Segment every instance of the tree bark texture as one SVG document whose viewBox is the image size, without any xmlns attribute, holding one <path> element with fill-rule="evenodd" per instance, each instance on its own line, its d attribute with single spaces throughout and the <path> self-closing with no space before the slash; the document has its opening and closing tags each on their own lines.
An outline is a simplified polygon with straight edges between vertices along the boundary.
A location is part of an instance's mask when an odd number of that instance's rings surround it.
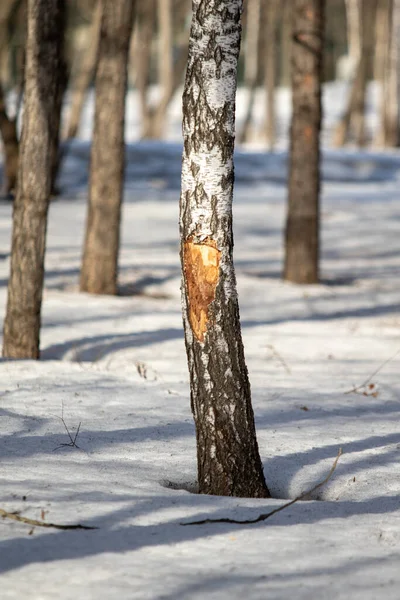
<svg viewBox="0 0 400 600">
<path fill-rule="evenodd" d="M 308 284 L 319 282 L 319 213 L 320 165 L 321 91 L 323 56 L 324 0 L 294 0 L 293 5 L 293 39 L 291 63 L 292 67 L 292 118 L 290 136 L 289 191 L 286 227 L 286 245 L 284 278 L 291 282 Z"/>
<path fill-rule="evenodd" d="M 73 83 L 71 94 L 71 105 L 69 115 L 68 125 L 65 136 L 68 139 L 75 138 L 78 132 L 83 108 L 87 92 L 92 81 L 95 71 L 100 36 L 101 18 L 101 9 L 102 7 L 101 0 L 97 0 L 94 10 L 91 26 L 88 35 L 90 40 L 86 51 Z"/>
<path fill-rule="evenodd" d="M 191 404 L 196 427 L 199 493 L 248 497 L 265 497 L 269 495 L 265 482 L 257 443 L 248 376 L 244 358 L 233 260 L 232 199 L 234 178 L 233 163 L 237 66 L 241 31 L 240 20 L 242 0 L 194 0 L 187 71 L 183 97 L 183 129 L 184 143 L 180 213 L 183 318 L 191 388 Z"/>
<path fill-rule="evenodd" d="M 11 262 L 11 271 L 8 286 L 8 297 L 4 331 L 3 356 L 9 358 L 39 358 L 40 315 L 41 311 L 47 217 L 52 179 L 52 168 L 54 157 L 54 141 L 57 135 L 57 117 L 54 106 L 59 93 L 63 63 L 63 46 L 65 19 L 65 0 L 28 0 L 28 24 L 25 81 L 25 102 L 17 194 L 14 205 Z"/>
<path fill-rule="evenodd" d="M 91 154 L 88 213 L 80 282 L 81 291 L 97 294 L 117 294 L 118 257 L 119 251 L 121 206 L 123 193 L 125 152 L 124 135 L 128 59 L 135 4 L 132 0 L 121 0 L 117 4 L 112 0 L 102 0 L 102 18 L 96 81 L 96 96 L 93 139 Z"/>
</svg>

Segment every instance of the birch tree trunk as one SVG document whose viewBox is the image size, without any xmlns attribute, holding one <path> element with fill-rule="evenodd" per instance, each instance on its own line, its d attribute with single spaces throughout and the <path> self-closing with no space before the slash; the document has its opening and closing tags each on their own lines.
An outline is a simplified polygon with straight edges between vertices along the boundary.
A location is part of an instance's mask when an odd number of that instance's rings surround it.
<svg viewBox="0 0 400 600">
<path fill-rule="evenodd" d="M 284 278 L 291 282 L 307 284 L 319 282 L 319 219 L 320 157 L 321 99 L 323 52 L 324 18 L 325 0 L 294 0 L 293 5 L 292 85 L 292 103 L 293 109 L 290 136 L 290 154 L 288 211 L 286 225 L 286 246 Z"/>
<path fill-rule="evenodd" d="M 62 83 L 63 65 L 63 44 L 65 20 L 65 0 L 29 0 L 26 63 L 25 104 L 17 194 L 14 205 L 11 262 L 11 271 L 8 286 L 7 308 L 4 329 L 3 356 L 7 358 L 39 358 L 39 343 L 47 216 L 52 180 L 55 141 L 57 134 L 57 118 L 54 107 Z"/>
<path fill-rule="evenodd" d="M 92 21 L 88 35 L 89 37 L 89 43 L 73 83 L 71 94 L 71 104 L 69 114 L 69 118 L 65 136 L 68 139 L 75 138 L 78 132 L 83 108 L 87 92 L 94 76 L 99 45 L 101 21 L 101 0 L 97 0 L 94 10 Z"/>
<path fill-rule="evenodd" d="M 96 99 L 92 148 L 91 154 L 88 213 L 80 282 L 81 291 L 97 294 L 117 294 L 118 256 L 119 252 L 121 208 L 124 179 L 125 146 L 124 141 L 125 106 L 128 70 L 128 59 L 134 12 L 134 2 L 130 0 L 120 0 L 117 5 L 113 0 L 102 0 L 102 19 L 98 63 L 96 77 Z"/>
<path fill-rule="evenodd" d="M 232 214 L 232 199 L 234 178 L 233 163 L 237 66 L 240 43 L 242 0 L 194 0 L 187 72 L 183 97 L 183 128 L 184 144 L 180 209 L 183 318 L 191 388 L 191 404 L 196 428 L 199 493 L 248 497 L 265 497 L 269 495 L 265 482 L 257 444 L 248 376 L 242 343 L 233 259 Z"/>
<path fill-rule="evenodd" d="M 252 121 L 258 77 L 259 67 L 259 40 L 260 30 L 261 0 L 248 0 L 247 7 L 246 41 L 245 46 L 244 84 L 248 95 L 246 111 L 243 127 L 240 136 L 240 142 L 242 143 L 250 141 L 252 137 Z"/>
</svg>

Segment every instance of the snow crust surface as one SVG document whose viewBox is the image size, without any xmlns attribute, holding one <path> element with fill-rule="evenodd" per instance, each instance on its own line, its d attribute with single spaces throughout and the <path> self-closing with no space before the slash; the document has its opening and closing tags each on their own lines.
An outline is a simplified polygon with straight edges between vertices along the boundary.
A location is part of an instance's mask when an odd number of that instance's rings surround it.
<svg viewBox="0 0 400 600">
<path fill-rule="evenodd" d="M 284 144 L 273 154 L 249 148 L 236 152 L 235 225 L 235 258 L 244 342 L 251 382 L 259 445 L 266 477 L 274 499 L 264 500 L 211 497 L 194 494 L 196 483 L 196 454 L 180 308 L 178 214 L 181 156 L 180 143 L 134 143 L 135 124 L 130 120 L 120 273 L 120 297 L 93 297 L 77 292 L 85 213 L 89 151 L 84 126 L 81 139 L 73 144 L 64 163 L 60 181 L 61 195 L 50 208 L 40 361 L 0 361 L 0 508 L 52 523 L 80 523 L 98 528 L 90 531 L 62 531 L 29 526 L 6 519 L 0 521 L 0 595 L 2 600 L 149 599 L 309 599 L 398 599 L 400 586 L 400 353 L 400 172 L 400 153 L 325 149 L 323 158 L 322 221 L 322 284 L 305 287 L 281 282 L 286 191 L 287 155 Z M 247 520 L 280 506 L 325 478 L 340 448 L 344 451 L 332 479 L 308 501 L 300 502 L 257 525 L 214 524 L 182 527 L 182 523 L 195 519 L 227 517 Z M 0 308 L 4 315 L 8 274 L 12 206 L 0 203 Z M 341 89 L 332 87 L 327 121 L 332 123 Z M 288 123 L 288 103 L 280 102 L 282 123 Z M 171 109 L 172 128 L 179 113 L 179 100 Z M 72 447 L 62 417 L 73 439 L 80 423 L 76 446 Z"/>
</svg>

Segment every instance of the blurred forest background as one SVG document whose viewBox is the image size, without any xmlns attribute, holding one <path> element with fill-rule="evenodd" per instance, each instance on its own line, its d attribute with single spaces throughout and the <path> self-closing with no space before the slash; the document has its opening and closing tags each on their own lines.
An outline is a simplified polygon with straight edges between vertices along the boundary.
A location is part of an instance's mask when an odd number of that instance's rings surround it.
<svg viewBox="0 0 400 600">
<path fill-rule="evenodd" d="M 88 214 L 79 290 L 96 294 L 117 294 L 119 238 L 124 177 L 124 135 L 126 140 L 182 140 L 181 96 L 187 67 L 192 4 L 189 0 L 148 0 L 126 1 L 114 9 L 107 0 L 59 0 L 58 31 L 42 25 L 54 9 L 52 3 L 17 0 L 2 0 L 0 7 L 0 132 L 3 145 L 2 197 L 11 200 L 20 193 L 21 216 L 14 211 L 13 269 L 18 284 L 28 240 L 36 240 L 31 251 L 36 263 L 23 268 L 31 274 L 34 290 L 42 288 L 47 204 L 40 209 L 35 198 L 45 199 L 58 194 L 57 175 L 75 137 L 91 142 L 88 194 Z M 284 279 L 297 283 L 319 282 L 319 257 L 320 131 L 322 145 L 386 148 L 399 147 L 400 47 L 400 0 L 246 0 L 242 17 L 243 32 L 238 69 L 236 139 L 239 144 L 256 145 L 264 151 L 285 148 L 290 138 Z M 32 144 L 29 152 L 20 149 L 21 107 L 25 104 L 25 114 L 33 107 L 26 124 L 37 125 L 37 130 L 27 131 L 25 141 Z M 18 319 L 8 338 L 14 340 L 19 330 L 24 336 L 29 326 L 21 327 L 21 299 L 27 294 L 22 288 L 14 292 Z M 25 227 L 23 203 L 29 199 L 37 212 L 34 223 L 42 223 L 36 232 Z M 23 183 L 39 172 L 43 175 L 43 189 L 23 189 Z M 136 121 L 133 135 L 123 116 L 134 109 Z M 327 120 L 321 107 L 321 100 L 334 106 Z M 38 356 L 37 323 L 35 337 L 29 356 Z M 41 292 L 37 291 L 37 305 L 32 314 L 40 314 Z M 35 86 L 41 88 L 43 98 L 35 104 Z M 174 131 L 171 137 L 171 109 L 175 109 Z M 36 28 L 36 34 L 27 34 L 27 22 Z M 53 41 L 59 44 L 52 63 Z M 40 164 L 38 151 L 47 147 Z M 235 102 L 227 102 L 235 114 Z M 22 243 L 21 231 L 28 236 Z M 8 289 L 14 289 L 11 276 Z M 212 132 L 219 126 L 217 117 Z"/>
<path fill-rule="evenodd" d="M 397 0 L 327 0 L 325 16 L 324 82 L 339 80 L 349 85 L 342 95 L 342 114 L 328 140 L 338 147 L 351 140 L 360 146 L 370 142 L 380 146 L 395 146 L 399 144 L 398 117 L 399 75 L 398 4 Z M 131 41 L 129 67 L 129 89 L 136 89 L 139 95 L 141 118 L 141 138 L 160 139 L 165 137 L 168 108 L 174 95 L 181 92 L 186 65 L 191 13 L 191 0 L 137 0 L 137 16 Z M 240 142 L 266 142 L 271 149 L 276 141 L 275 89 L 290 84 L 290 55 L 293 2 L 274 0 L 247 0 L 244 10 L 242 48 L 239 65 L 239 85 L 248 93 L 239 97 L 245 121 L 237 136 Z M 69 0 L 65 51 L 67 63 L 66 97 L 62 138 L 69 139 L 76 137 L 87 90 L 93 85 L 100 24 L 100 6 L 98 0 Z M 26 33 L 26 0 L 2 0 L 0 8 L 0 129 L 9 159 L 8 172 L 8 191 L 14 187 L 15 181 L 17 135 L 12 131 L 19 108 L 22 89 Z M 369 81 L 377 81 L 380 106 L 376 130 L 372 133 L 366 130 L 364 121 L 367 87 Z M 262 128 L 253 124 L 255 97 L 262 89 L 266 89 L 265 112 Z"/>
</svg>

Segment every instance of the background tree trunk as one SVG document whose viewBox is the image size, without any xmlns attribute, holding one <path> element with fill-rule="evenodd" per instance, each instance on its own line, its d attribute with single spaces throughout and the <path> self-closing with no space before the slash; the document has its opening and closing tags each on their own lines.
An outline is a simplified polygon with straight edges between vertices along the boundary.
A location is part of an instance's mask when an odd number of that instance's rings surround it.
<svg viewBox="0 0 400 600">
<path fill-rule="evenodd" d="M 158 0 L 158 20 L 159 24 L 158 31 L 158 83 L 160 90 L 159 98 L 155 101 L 149 100 L 149 72 L 151 61 L 151 46 L 154 24 L 154 14 L 150 12 L 149 6 L 143 9 L 142 24 L 141 32 L 137 32 L 142 36 L 142 58 L 143 64 L 138 67 L 138 84 L 143 117 L 141 137 L 147 139 L 160 139 L 164 136 L 168 107 L 182 81 L 187 61 L 188 42 L 180 43 L 176 60 L 174 60 L 173 27 L 173 16 L 175 16 L 178 26 L 183 28 L 186 15 L 181 2 L 169 0 Z M 147 72 L 144 68 L 147 63 Z"/>
<path fill-rule="evenodd" d="M 347 107 L 343 115 L 336 128 L 333 142 L 335 146 L 339 147 L 344 145 L 352 133 L 353 133 L 355 143 L 360 146 L 364 146 L 367 140 L 365 125 L 365 110 L 368 75 L 372 60 L 374 22 L 376 14 L 376 0 L 358 0 L 359 14 L 361 33 L 361 52 L 351 90 Z"/>
<path fill-rule="evenodd" d="M 66 139 L 75 138 L 78 132 L 83 108 L 88 89 L 93 79 L 95 71 L 100 37 L 101 15 L 101 0 L 97 0 L 93 14 L 92 23 L 88 35 L 90 40 L 86 51 L 82 59 L 79 55 L 80 66 L 77 73 L 72 83 L 73 85 L 71 92 L 71 103 L 68 124 L 65 135 Z"/>
<path fill-rule="evenodd" d="M 232 226 L 233 162 L 237 61 L 239 53 L 241 0 L 194 0 L 188 65 L 183 97 L 183 127 L 184 143 L 180 213 L 183 317 L 191 387 L 191 404 L 196 427 L 199 493 L 254 497 L 268 496 L 257 444 L 248 377 L 244 357 L 232 254 L 233 247 Z"/>
<path fill-rule="evenodd" d="M 124 179 L 124 133 L 128 59 L 134 12 L 134 2 L 130 0 L 120 0 L 117 5 L 113 0 L 102 0 L 102 18 L 98 62 L 96 77 L 96 97 L 94 129 L 91 156 L 88 214 L 80 283 L 81 291 L 98 294 L 117 294 L 117 282 L 121 207 Z"/>
<path fill-rule="evenodd" d="M 158 103 L 157 109 L 153 111 L 153 115 L 150 121 L 152 126 L 149 132 L 149 137 L 157 139 L 161 138 L 164 132 L 168 103 L 162 102 L 163 97 L 170 94 L 170 90 L 172 90 L 174 85 L 173 37 L 172 0 L 158 0 L 158 78 L 158 84 L 160 87 L 160 99 Z"/>
<path fill-rule="evenodd" d="M 265 122 L 264 126 L 266 139 L 270 149 L 274 149 L 276 134 L 275 94 L 276 82 L 276 48 L 277 44 L 276 35 L 276 29 L 278 13 L 278 4 L 277 0 L 268 0 L 267 7 L 267 22 L 266 45 L 265 75 L 264 79 L 265 85 L 266 100 L 265 117 Z"/>
<path fill-rule="evenodd" d="M 399 121 L 400 68 L 400 4 L 399 0 L 391 0 L 389 44 L 387 78 L 387 93 L 385 96 L 385 124 L 386 126 L 385 145 L 389 147 L 398 147 L 400 142 Z"/>
<path fill-rule="evenodd" d="M 391 0 L 380 0 L 377 4 L 377 10 L 375 30 L 374 80 L 379 84 L 379 111 L 380 121 L 374 137 L 374 145 L 383 146 L 386 144 L 386 105 L 387 85 L 388 78 L 387 75 L 389 60 L 390 17 L 391 9 Z"/>
<path fill-rule="evenodd" d="M 240 142 L 242 143 L 251 141 L 253 133 L 253 125 L 252 120 L 258 79 L 259 67 L 259 38 L 260 30 L 261 0 L 248 0 L 247 5 L 246 37 L 245 50 L 244 84 L 248 94 L 246 112 L 244 122 L 240 136 Z"/>
<path fill-rule="evenodd" d="M 346 108 L 341 118 L 336 126 L 333 137 L 333 145 L 337 147 L 342 147 L 346 142 L 349 136 L 352 113 L 357 100 L 364 87 L 363 81 L 366 76 L 366 57 L 362 55 L 361 0 L 346 0 L 345 4 L 346 8 L 347 38 L 348 50 L 348 54 L 351 60 L 351 65 L 352 73 L 349 97 Z"/>
<path fill-rule="evenodd" d="M 360 0 L 345 0 L 347 28 L 347 33 L 348 53 L 354 70 L 353 74 L 354 76 L 355 69 L 360 59 L 362 46 L 361 25 L 361 7 Z"/>
<path fill-rule="evenodd" d="M 8 117 L 4 92 L 0 82 L 0 133 L 3 144 L 4 154 L 4 167 L 5 175 L 4 190 L 6 194 L 14 192 L 16 188 L 18 168 L 19 144 L 17 130 L 17 119 Z"/>
<path fill-rule="evenodd" d="M 9 280 L 7 308 L 4 329 L 3 356 L 9 358 L 39 358 L 40 314 L 41 310 L 47 216 L 52 179 L 52 167 L 54 156 L 54 140 L 57 135 L 57 120 L 53 104 L 59 92 L 63 63 L 63 44 L 65 20 L 65 0 L 28 0 L 28 22 L 24 118 L 17 192 L 14 209 L 11 260 L 11 272 Z"/>
<path fill-rule="evenodd" d="M 142 123 L 141 124 L 141 137 L 146 138 L 151 127 L 151 123 L 152 114 L 148 99 L 148 91 L 150 78 L 151 56 L 151 49 L 154 30 L 156 10 L 155 0 L 143 0 L 138 3 L 138 14 L 136 28 L 137 26 L 137 45 L 138 49 L 137 58 L 137 78 L 136 78 L 140 102 Z"/>
<path fill-rule="evenodd" d="M 292 87 L 292 103 L 293 109 L 290 136 L 290 155 L 288 212 L 286 224 L 286 248 L 284 274 L 285 279 L 292 282 L 309 284 L 319 282 L 319 213 L 320 163 L 321 93 L 323 58 L 324 0 L 294 0 L 293 5 Z"/>
<path fill-rule="evenodd" d="M 374 25 L 376 14 L 376 0 L 361 0 L 361 19 L 362 41 L 361 59 L 359 63 L 360 75 L 358 82 L 359 82 L 354 95 L 354 103 L 352 107 L 351 122 L 354 132 L 355 141 L 358 146 L 364 146 L 367 141 L 366 125 L 365 120 L 367 87 L 369 70 L 371 66 L 374 42 Z"/>
<path fill-rule="evenodd" d="M 6 105 L 6 94 L 0 81 L 0 135 L 2 140 L 4 152 L 4 169 L 5 179 L 3 187 L 6 194 L 13 193 L 16 188 L 18 168 L 18 163 L 19 145 L 17 129 L 17 116 L 10 118 Z M 10 36 L 10 21 L 13 15 L 18 8 L 21 0 L 2 0 L 0 7 L 0 59 L 8 53 L 7 43 Z"/>
</svg>

